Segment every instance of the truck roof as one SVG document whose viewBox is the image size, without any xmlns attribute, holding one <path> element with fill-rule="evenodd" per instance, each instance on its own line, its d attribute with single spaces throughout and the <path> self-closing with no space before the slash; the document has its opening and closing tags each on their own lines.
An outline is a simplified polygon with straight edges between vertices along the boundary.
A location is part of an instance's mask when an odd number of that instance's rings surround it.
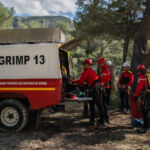
<svg viewBox="0 0 150 150">
<path fill-rule="evenodd" d="M 6 44 L 10 44 L 27 43 L 46 43 L 44 42 L 53 43 L 64 43 L 65 41 L 65 35 L 58 27 L 56 28 L 41 28 L 25 29 L 14 29 L 4 30 L 0 30 L 0 45 Z"/>
</svg>

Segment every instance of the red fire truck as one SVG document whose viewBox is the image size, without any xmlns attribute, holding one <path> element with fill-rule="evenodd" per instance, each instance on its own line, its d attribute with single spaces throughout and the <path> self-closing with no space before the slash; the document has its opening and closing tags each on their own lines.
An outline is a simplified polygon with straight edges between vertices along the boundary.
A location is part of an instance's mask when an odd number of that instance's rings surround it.
<svg viewBox="0 0 150 150">
<path fill-rule="evenodd" d="M 61 90 L 62 78 L 60 66 L 65 66 L 67 70 L 67 74 L 69 74 L 68 56 L 67 52 L 59 49 L 59 43 L 64 43 L 64 36 L 60 29 L 56 28 L 50 29 L 32 29 L 6 30 L 8 31 L 2 30 L 0 32 L 0 129 L 7 131 L 14 131 L 16 132 L 22 130 L 26 125 L 28 121 L 28 116 L 29 110 L 37 110 L 56 105 L 60 103 L 61 97 Z"/>
</svg>

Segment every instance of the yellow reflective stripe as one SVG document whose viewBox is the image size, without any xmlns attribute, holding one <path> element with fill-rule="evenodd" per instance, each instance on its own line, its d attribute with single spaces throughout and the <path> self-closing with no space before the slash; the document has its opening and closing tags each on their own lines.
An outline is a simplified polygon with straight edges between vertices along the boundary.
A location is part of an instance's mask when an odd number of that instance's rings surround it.
<svg viewBox="0 0 150 150">
<path fill-rule="evenodd" d="M 132 73 L 132 71 L 127 71 L 130 73 Z"/>
<path fill-rule="evenodd" d="M 60 42 L 58 45 L 59 49 L 62 45 Z"/>
<path fill-rule="evenodd" d="M 71 67 L 69 59 L 70 59 L 70 53 L 68 51 L 68 57 L 69 69 L 69 71 Z"/>
<path fill-rule="evenodd" d="M 21 91 L 54 91 L 57 89 L 53 88 L 0 88 L 0 90 L 9 90 L 14 91 L 12 90 Z"/>
</svg>

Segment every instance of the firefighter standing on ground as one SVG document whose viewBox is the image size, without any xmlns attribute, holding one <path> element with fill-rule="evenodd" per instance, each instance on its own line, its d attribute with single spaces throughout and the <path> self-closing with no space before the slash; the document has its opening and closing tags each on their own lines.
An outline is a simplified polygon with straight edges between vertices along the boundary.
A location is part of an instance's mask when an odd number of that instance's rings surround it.
<svg viewBox="0 0 150 150">
<path fill-rule="evenodd" d="M 124 112 L 129 113 L 129 107 L 130 109 L 129 104 L 129 99 L 128 90 L 131 90 L 131 85 L 133 84 L 134 76 L 133 78 L 133 73 L 129 70 L 130 66 L 130 63 L 126 62 L 123 64 L 123 71 L 119 79 L 118 86 L 120 94 L 121 104 L 121 111 Z"/>
<path fill-rule="evenodd" d="M 147 122 L 148 124 L 147 115 L 146 104 L 144 100 L 145 95 L 146 91 L 146 90 L 148 87 L 148 81 L 146 75 L 146 70 L 145 66 L 141 64 L 141 66 L 140 64 L 137 68 L 138 76 L 138 81 L 136 91 L 134 94 L 134 99 L 135 101 L 139 101 L 139 102 L 142 106 L 143 114 L 144 126 L 144 130 L 148 129 L 147 128 Z"/>
<path fill-rule="evenodd" d="M 110 84 L 110 88 L 108 89 L 106 94 L 107 94 L 106 104 L 109 106 L 110 102 L 111 92 L 111 86 L 112 82 L 111 84 L 111 78 L 109 84 Z M 110 73 L 111 71 L 112 62 L 111 61 L 107 61 L 107 63 Z"/>
<path fill-rule="evenodd" d="M 109 118 L 107 108 L 107 94 L 110 90 L 110 84 L 111 76 L 108 66 L 107 66 L 105 58 L 101 57 L 100 57 L 98 61 L 98 65 L 101 71 L 100 72 L 100 106 L 102 106 L 101 109 L 102 109 L 103 117 L 101 121 L 103 121 L 100 123 L 109 123 Z"/>
<path fill-rule="evenodd" d="M 111 61 L 109 61 L 111 60 L 107 61 L 107 65 L 108 65 L 111 76 L 110 85 L 110 90 L 108 90 L 108 95 L 107 104 L 109 107 L 111 96 L 111 94 L 115 93 L 116 89 L 116 85 L 115 74 L 115 69 Z"/>
<path fill-rule="evenodd" d="M 103 117 L 101 117 L 102 115 L 99 103 L 99 101 L 95 100 L 97 97 L 96 85 L 99 81 L 99 78 L 97 74 L 92 68 L 91 65 L 92 67 L 92 60 L 90 59 L 86 59 L 83 64 L 84 66 L 84 70 L 81 74 L 80 78 L 77 80 L 71 80 L 70 78 L 70 82 L 75 83 L 79 86 L 81 86 L 85 83 L 83 82 L 87 82 L 89 86 L 90 92 L 93 98 L 92 102 L 91 100 L 90 103 L 90 113 L 91 111 L 90 120 L 90 125 L 94 125 L 95 121 L 95 103 L 97 106 L 99 111 L 99 115 L 101 119 Z"/>
</svg>

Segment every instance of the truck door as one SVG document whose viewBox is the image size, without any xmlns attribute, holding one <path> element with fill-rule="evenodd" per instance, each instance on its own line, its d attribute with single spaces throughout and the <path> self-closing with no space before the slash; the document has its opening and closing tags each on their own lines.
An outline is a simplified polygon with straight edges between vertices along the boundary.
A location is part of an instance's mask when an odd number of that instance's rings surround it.
<svg viewBox="0 0 150 150">
<path fill-rule="evenodd" d="M 70 76 L 69 63 L 68 53 L 62 50 L 59 50 L 60 64 L 61 72 L 62 74 L 63 88 L 65 91 L 67 89 L 68 81 L 68 77 Z"/>
</svg>

